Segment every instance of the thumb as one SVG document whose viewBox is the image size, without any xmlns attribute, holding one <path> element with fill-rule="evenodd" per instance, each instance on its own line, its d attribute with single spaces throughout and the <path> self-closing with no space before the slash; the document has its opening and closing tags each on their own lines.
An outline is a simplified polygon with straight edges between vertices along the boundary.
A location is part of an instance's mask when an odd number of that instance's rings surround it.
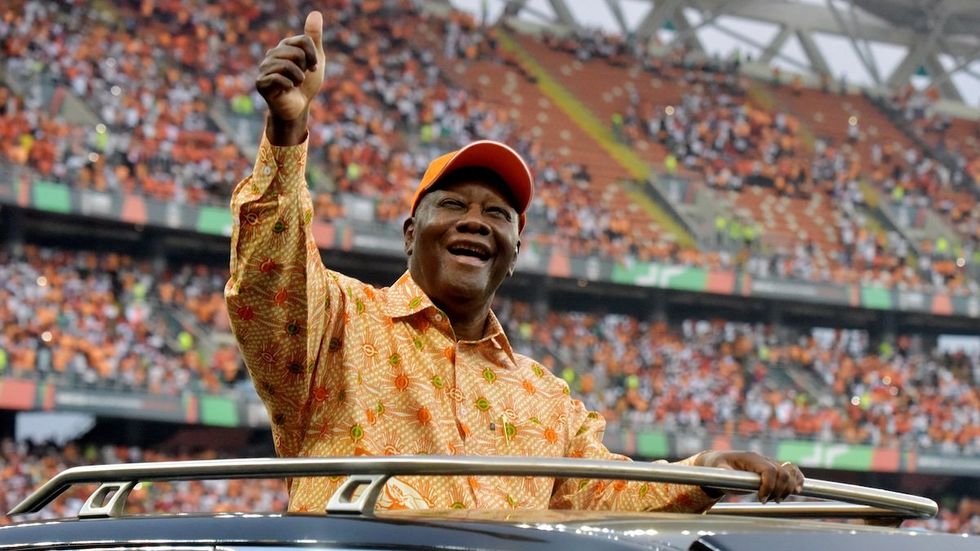
<svg viewBox="0 0 980 551">
<path fill-rule="evenodd" d="M 322 59 L 323 55 L 322 37 L 323 31 L 323 18 L 321 12 L 317 11 L 311 11 L 307 17 L 304 27 L 304 33 L 311 38 L 316 49 L 318 58 Z"/>
</svg>

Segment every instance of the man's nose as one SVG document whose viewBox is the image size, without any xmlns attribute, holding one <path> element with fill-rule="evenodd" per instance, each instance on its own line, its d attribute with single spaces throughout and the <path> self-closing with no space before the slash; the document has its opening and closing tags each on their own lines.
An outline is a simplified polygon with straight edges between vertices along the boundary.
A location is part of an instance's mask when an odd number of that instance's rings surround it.
<svg viewBox="0 0 980 551">
<path fill-rule="evenodd" d="M 477 233 L 483 235 L 490 235 L 491 229 L 483 217 L 482 208 L 475 206 L 469 209 L 458 219 L 456 224 L 457 230 L 470 233 Z"/>
</svg>

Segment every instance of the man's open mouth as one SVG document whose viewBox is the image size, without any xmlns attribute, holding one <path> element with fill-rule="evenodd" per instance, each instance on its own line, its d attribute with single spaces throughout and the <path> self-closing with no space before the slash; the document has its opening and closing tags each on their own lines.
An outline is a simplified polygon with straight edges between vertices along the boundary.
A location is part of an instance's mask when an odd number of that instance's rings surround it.
<svg viewBox="0 0 980 551">
<path fill-rule="evenodd" d="M 458 257 L 469 257 L 484 262 L 490 259 L 491 254 L 488 249 L 480 245 L 469 243 L 458 243 L 449 246 L 448 249 L 449 253 Z"/>
</svg>

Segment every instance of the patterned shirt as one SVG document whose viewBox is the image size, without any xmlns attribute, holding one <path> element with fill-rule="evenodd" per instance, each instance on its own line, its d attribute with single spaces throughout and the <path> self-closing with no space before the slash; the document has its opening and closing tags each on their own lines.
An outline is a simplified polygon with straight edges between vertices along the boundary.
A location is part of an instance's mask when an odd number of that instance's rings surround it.
<svg viewBox="0 0 980 551">
<path fill-rule="evenodd" d="M 238 184 L 232 196 L 233 220 L 231 274 L 225 293 L 234 331 L 257 390 L 268 411 L 277 453 L 285 457 L 412 455 L 527 456 L 629 460 L 608 451 L 602 443 L 605 420 L 570 397 L 568 385 L 528 357 L 515 353 L 491 311 L 483 338 L 475 341 L 457 340 L 446 314 L 437 308 L 406 271 L 392 286 L 379 289 L 324 267 L 312 231 L 312 202 L 304 180 L 307 146 L 273 147 L 263 137 L 253 174 Z M 378 503 L 378 508 L 573 508 L 702 511 L 714 502 L 697 486 L 634 482 L 512 477 L 396 477 L 388 483 Z M 296 478 L 289 481 L 290 511 L 323 511 L 341 477 Z"/>
</svg>

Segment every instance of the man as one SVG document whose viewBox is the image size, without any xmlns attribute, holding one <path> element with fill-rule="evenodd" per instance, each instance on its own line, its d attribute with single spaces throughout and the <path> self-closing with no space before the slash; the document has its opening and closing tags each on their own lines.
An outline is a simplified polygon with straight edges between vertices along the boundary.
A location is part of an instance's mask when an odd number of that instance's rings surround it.
<svg viewBox="0 0 980 551">
<path fill-rule="evenodd" d="M 322 17 L 315 11 L 306 18 L 305 34 L 288 38 L 267 53 L 255 85 L 269 106 L 269 118 L 253 173 L 236 187 L 232 200 L 235 223 L 232 238 L 231 277 L 225 290 L 234 330 L 257 389 L 268 410 L 278 455 L 291 457 L 412 454 L 554 456 L 623 459 L 602 446 L 603 418 L 569 397 L 567 385 L 531 359 L 514 353 L 489 306 L 498 287 L 514 271 L 533 183 L 529 169 L 517 153 L 501 143 L 480 141 L 433 160 L 422 179 L 403 229 L 409 270 L 389 288 L 377 289 L 324 267 L 311 232 L 312 204 L 304 182 L 308 109 L 323 80 Z M 683 485 L 492 477 L 401 477 L 390 481 L 378 504 L 383 508 L 601 508 L 700 511 L 710 507 L 722 494 Z M 681 463 L 747 470 L 761 474 L 761 499 L 782 499 L 801 490 L 803 478 L 798 468 L 746 452 L 703 452 Z M 326 478 L 291 479 L 290 510 L 319 512 L 341 480 Z"/>
</svg>

